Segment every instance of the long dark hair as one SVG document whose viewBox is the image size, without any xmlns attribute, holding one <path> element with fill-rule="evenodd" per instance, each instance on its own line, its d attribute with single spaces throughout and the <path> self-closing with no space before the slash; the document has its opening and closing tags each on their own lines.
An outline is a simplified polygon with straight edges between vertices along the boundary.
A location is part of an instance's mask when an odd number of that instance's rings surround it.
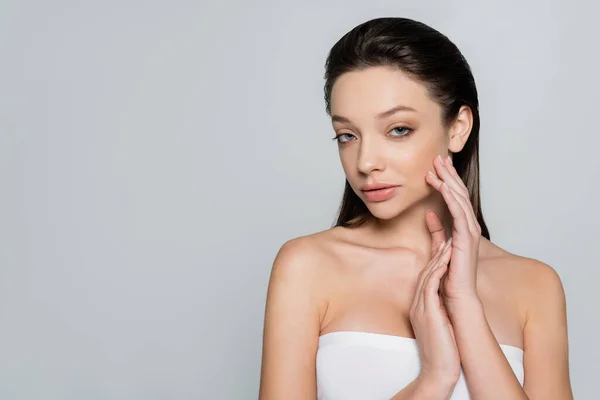
<svg viewBox="0 0 600 400">
<path fill-rule="evenodd" d="M 372 19 L 357 26 L 343 36 L 330 50 L 325 65 L 325 91 L 326 113 L 331 116 L 331 91 L 335 82 L 343 73 L 375 66 L 392 66 L 398 68 L 408 75 L 424 84 L 431 96 L 442 107 L 442 122 L 446 128 L 451 125 L 463 105 L 469 106 L 473 115 L 473 126 L 467 141 L 461 151 L 453 154 L 453 164 L 468 190 L 473 208 L 484 237 L 490 239 L 489 231 L 483 219 L 480 195 L 479 172 L 479 136 L 480 122 L 477 90 L 470 66 L 455 44 L 443 34 L 423 23 L 408 18 L 392 17 Z M 354 227 L 363 224 L 371 215 L 365 204 L 356 194 L 346 179 L 343 197 L 334 226 Z"/>
</svg>

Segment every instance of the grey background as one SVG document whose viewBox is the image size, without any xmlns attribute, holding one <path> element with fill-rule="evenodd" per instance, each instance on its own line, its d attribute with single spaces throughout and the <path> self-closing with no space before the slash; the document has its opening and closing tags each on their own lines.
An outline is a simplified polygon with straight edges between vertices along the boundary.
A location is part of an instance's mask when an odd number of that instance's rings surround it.
<svg viewBox="0 0 600 400">
<path fill-rule="evenodd" d="M 483 210 L 494 242 L 507 250 L 548 263 L 559 272 L 567 293 L 572 384 L 577 399 L 596 399 L 599 346 L 598 284 L 600 143 L 597 129 L 600 58 L 598 54 L 598 6 L 592 2 L 360 1 L 318 2 L 70 1 L 3 1 L 0 5 L 0 399 L 252 399 L 258 394 L 264 305 L 269 274 L 275 254 L 286 240 L 330 227 L 341 197 L 344 179 L 323 100 L 323 66 L 328 49 L 354 25 L 379 16 L 408 16 L 432 25 L 456 42 L 473 68 L 481 100 L 481 167 Z"/>
</svg>

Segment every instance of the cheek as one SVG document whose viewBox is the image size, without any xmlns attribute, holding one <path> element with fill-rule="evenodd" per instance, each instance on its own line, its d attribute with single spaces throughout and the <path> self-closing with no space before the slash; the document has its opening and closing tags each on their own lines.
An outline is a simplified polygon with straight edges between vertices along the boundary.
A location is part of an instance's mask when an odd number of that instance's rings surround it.
<svg viewBox="0 0 600 400">
<path fill-rule="evenodd" d="M 352 171 L 356 171 L 355 161 L 355 157 L 353 157 L 348 151 L 344 151 L 339 153 L 341 165 L 344 171 L 344 172 L 348 178 L 352 178 Z"/>
<path fill-rule="evenodd" d="M 406 176 L 415 177 L 415 175 L 423 175 L 433 168 L 433 161 L 436 153 L 433 146 L 415 146 L 415 147 L 406 152 L 400 157 L 398 157 L 396 163 L 398 170 L 402 171 Z"/>
<path fill-rule="evenodd" d="M 415 156 L 414 165 L 419 168 L 419 172 L 425 174 L 429 171 L 435 172 L 434 160 L 439 154 L 443 154 L 443 142 L 438 139 L 438 135 L 431 135 L 430 139 L 424 142 L 419 148 Z"/>
<path fill-rule="evenodd" d="M 430 170 L 435 172 L 434 166 L 433 161 L 434 163 L 434 158 L 437 154 L 435 147 L 428 147 L 423 149 L 422 149 L 418 157 L 418 160 L 415 160 L 415 167 L 417 167 L 419 172 L 420 172 L 424 175 Z"/>
<path fill-rule="evenodd" d="M 409 179 L 416 189 L 431 186 L 426 180 L 426 174 L 430 171 L 435 172 L 434 161 L 435 157 L 440 153 L 438 143 L 423 143 L 423 145 L 413 148 L 411 152 L 405 154 L 402 160 L 402 164 L 398 166 L 399 170 L 403 172 L 403 175 Z"/>
<path fill-rule="evenodd" d="M 340 152 L 340 159 L 342 168 L 346 177 L 346 179 L 355 192 L 359 193 L 358 186 L 357 188 L 359 178 L 356 163 L 356 157 L 348 151 Z"/>
</svg>

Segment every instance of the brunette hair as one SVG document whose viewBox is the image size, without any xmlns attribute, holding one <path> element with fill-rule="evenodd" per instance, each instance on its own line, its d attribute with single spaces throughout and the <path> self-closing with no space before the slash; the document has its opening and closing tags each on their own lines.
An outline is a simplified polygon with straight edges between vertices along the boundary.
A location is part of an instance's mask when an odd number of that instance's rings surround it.
<svg viewBox="0 0 600 400">
<path fill-rule="evenodd" d="M 477 90 L 470 66 L 455 44 L 444 35 L 426 24 L 411 19 L 398 17 L 383 17 L 369 20 L 353 28 L 334 44 L 327 57 L 325 65 L 325 84 L 324 89 L 327 115 L 331 116 L 331 93 L 334 83 L 343 73 L 375 66 L 391 66 L 397 68 L 425 85 L 430 95 L 442 107 L 442 123 L 448 128 L 456 117 L 462 105 L 466 105 L 471 109 L 473 116 L 473 126 L 467 141 L 461 151 L 453 154 L 453 164 L 468 190 L 473 208 L 484 237 L 490 240 L 490 235 L 482 214 L 479 178 L 479 138 L 480 122 Z M 346 179 L 343 197 L 334 226 L 354 227 L 363 224 L 371 215 L 365 204 L 356 194 Z"/>
</svg>

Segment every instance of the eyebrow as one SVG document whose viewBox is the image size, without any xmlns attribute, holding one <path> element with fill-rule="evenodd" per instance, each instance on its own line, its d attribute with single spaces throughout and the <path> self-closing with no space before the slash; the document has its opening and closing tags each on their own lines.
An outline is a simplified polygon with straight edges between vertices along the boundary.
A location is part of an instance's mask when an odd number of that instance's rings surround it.
<svg viewBox="0 0 600 400">
<path fill-rule="evenodd" d="M 380 113 L 376 115 L 375 119 L 381 119 L 386 118 L 398 112 L 402 111 L 417 112 L 414 108 L 407 106 L 402 105 L 398 105 L 386 111 Z M 344 122 L 349 123 L 351 122 L 348 118 L 338 115 L 333 114 L 331 118 L 332 122 Z"/>
</svg>

